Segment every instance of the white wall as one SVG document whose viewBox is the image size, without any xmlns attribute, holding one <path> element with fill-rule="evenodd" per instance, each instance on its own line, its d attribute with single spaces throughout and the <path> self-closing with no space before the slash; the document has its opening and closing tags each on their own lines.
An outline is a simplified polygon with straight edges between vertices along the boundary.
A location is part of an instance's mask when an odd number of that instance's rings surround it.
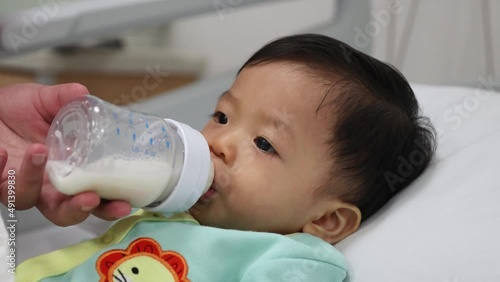
<svg viewBox="0 0 500 282">
<path fill-rule="evenodd" d="M 488 0 L 493 40 L 494 59 L 491 63 L 493 71 L 488 67 L 484 41 L 482 1 L 462 0 L 443 0 L 439 1 L 425 0 L 372 0 L 372 19 L 359 26 L 357 31 L 353 29 L 353 38 L 360 40 L 359 30 L 365 35 L 373 45 L 373 55 L 396 66 L 413 82 L 436 84 L 455 84 L 476 86 L 484 79 L 500 83 L 500 19 L 494 11 L 500 11 L 500 1 Z M 252 53 L 272 38 L 304 30 L 317 24 L 326 22 L 332 18 L 335 7 L 332 1 L 315 0 L 281 1 L 277 3 L 251 7 L 229 9 L 220 15 L 216 12 L 199 17 L 179 21 L 172 24 L 165 36 L 152 36 L 170 48 L 206 55 L 208 64 L 205 74 L 209 76 L 237 67 Z M 405 57 L 401 53 L 405 31 L 409 32 L 408 47 Z M 416 15 L 412 31 L 408 29 L 408 20 L 412 15 Z M 137 44 L 133 36 L 128 38 Z"/>
<path fill-rule="evenodd" d="M 209 76 L 239 67 L 253 53 L 269 41 L 277 37 L 308 30 L 314 26 L 323 24 L 331 20 L 334 14 L 335 0 L 312 0 L 278 1 L 261 5 L 241 7 L 229 3 L 237 3 L 242 0 L 216 0 L 214 6 L 214 12 L 203 15 L 177 21 L 166 27 L 164 31 L 160 29 L 136 32 L 127 37 L 128 43 L 136 45 L 162 45 L 174 50 L 204 55 L 207 59 L 207 68 L 203 75 Z"/>
<path fill-rule="evenodd" d="M 490 4 L 489 14 L 492 21 L 491 26 L 492 30 L 494 58 L 490 62 L 494 70 L 490 70 L 487 63 L 488 59 L 485 50 L 485 35 L 483 31 L 483 19 L 482 0 L 478 1 L 462 0 L 421 1 L 413 0 L 400 0 L 401 12 L 397 14 L 392 14 L 390 24 L 384 26 L 379 35 L 374 37 L 374 53 L 377 57 L 392 63 L 401 70 L 411 81 L 436 84 L 458 84 L 474 86 L 481 83 L 481 79 L 491 79 L 500 84 L 500 19 L 495 11 L 500 11 L 500 1 L 486 0 Z M 413 29 L 410 34 L 406 57 L 398 59 L 397 53 L 398 45 L 401 46 L 406 23 L 411 14 L 416 12 Z M 374 4 L 372 13 L 382 14 L 384 10 L 388 0 L 372 0 Z M 391 34 L 394 35 L 394 48 L 388 46 Z"/>
</svg>

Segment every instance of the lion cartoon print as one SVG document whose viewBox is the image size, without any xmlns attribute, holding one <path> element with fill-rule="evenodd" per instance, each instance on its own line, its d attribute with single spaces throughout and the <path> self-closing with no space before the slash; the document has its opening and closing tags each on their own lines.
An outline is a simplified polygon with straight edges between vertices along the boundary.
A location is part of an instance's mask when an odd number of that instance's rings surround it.
<svg viewBox="0 0 500 282">
<path fill-rule="evenodd" d="M 185 258 L 177 252 L 171 251 L 163 251 L 160 244 L 156 241 L 150 238 L 141 237 L 131 242 L 126 250 L 118 249 L 109 250 L 101 255 L 96 262 L 96 268 L 100 278 L 99 282 L 147 282 L 151 281 L 178 282 L 191 282 L 187 277 L 188 267 Z"/>
</svg>

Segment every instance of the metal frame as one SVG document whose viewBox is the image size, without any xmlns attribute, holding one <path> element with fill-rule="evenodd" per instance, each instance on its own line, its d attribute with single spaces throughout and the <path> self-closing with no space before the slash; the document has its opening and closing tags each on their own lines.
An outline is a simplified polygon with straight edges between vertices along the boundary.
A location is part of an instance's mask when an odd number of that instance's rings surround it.
<svg viewBox="0 0 500 282">
<path fill-rule="evenodd" d="M 221 9 L 232 9 L 231 2 L 224 0 L 206 1 L 182 0 L 184 1 L 172 0 L 89 0 L 65 3 L 65 0 L 58 0 L 51 6 L 39 6 L 10 15 L 0 16 L 0 58 L 17 55 L 42 48 L 55 47 L 84 40 L 118 34 L 130 29 L 157 25 L 185 17 Z M 369 1 L 336 0 L 337 13 L 332 21 L 318 28 L 315 32 L 326 34 L 344 41 L 354 46 L 355 33 L 355 26 L 362 27 L 369 21 Z M 264 0 L 246 0 L 237 2 L 239 7 L 270 2 Z M 363 46 L 362 51 L 368 51 L 370 46 Z"/>
</svg>

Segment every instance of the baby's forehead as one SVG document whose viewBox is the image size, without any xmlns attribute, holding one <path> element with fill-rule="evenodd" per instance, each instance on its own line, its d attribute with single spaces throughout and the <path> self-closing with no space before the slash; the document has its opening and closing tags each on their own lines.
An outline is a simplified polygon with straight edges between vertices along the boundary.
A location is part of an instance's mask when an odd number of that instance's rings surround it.
<svg viewBox="0 0 500 282">
<path fill-rule="evenodd" d="M 316 110 L 325 99 L 327 94 L 333 90 L 330 82 L 319 74 L 308 67 L 301 64 L 290 62 L 274 62 L 255 66 L 245 67 L 237 76 L 232 88 L 236 86 L 236 88 L 247 88 L 252 90 L 250 95 L 255 94 L 252 92 L 265 92 L 266 96 L 272 98 L 280 98 L 283 103 L 290 102 L 287 104 L 296 104 L 303 106 L 308 103 L 316 103 Z M 243 91 L 233 91 L 236 97 L 247 93 Z"/>
<path fill-rule="evenodd" d="M 331 96 L 335 94 L 325 80 L 313 75 L 309 68 L 293 63 L 279 62 L 253 66 L 244 68 L 238 75 L 234 83 L 228 92 L 237 99 L 243 99 L 248 106 L 267 112 L 267 114 L 284 117 L 286 119 L 291 119 L 295 117 L 302 120 L 306 120 L 308 124 L 325 122 L 331 114 L 330 106 Z"/>
</svg>

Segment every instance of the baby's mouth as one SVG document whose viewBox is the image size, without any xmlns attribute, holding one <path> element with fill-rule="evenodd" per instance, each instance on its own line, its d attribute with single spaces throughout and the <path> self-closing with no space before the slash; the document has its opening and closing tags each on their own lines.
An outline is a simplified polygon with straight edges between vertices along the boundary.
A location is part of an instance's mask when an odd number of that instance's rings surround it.
<svg viewBox="0 0 500 282">
<path fill-rule="evenodd" d="M 195 204 L 190 210 L 191 215 L 192 214 L 196 214 L 202 211 L 207 207 L 210 202 L 210 200 L 217 192 L 215 188 L 214 189 L 212 184 L 212 187 L 209 188 L 206 193 L 202 195 Z"/>
<path fill-rule="evenodd" d="M 213 188 L 213 184 L 207 191 L 207 192 L 200 197 L 200 200 L 205 200 L 203 201 L 210 199 L 216 192 L 217 194 L 217 189 L 216 191 L 214 187 Z"/>
<path fill-rule="evenodd" d="M 198 201 L 199 202 L 206 202 L 212 198 L 217 192 L 217 191 L 214 186 L 215 182 L 200 198 Z"/>
</svg>

